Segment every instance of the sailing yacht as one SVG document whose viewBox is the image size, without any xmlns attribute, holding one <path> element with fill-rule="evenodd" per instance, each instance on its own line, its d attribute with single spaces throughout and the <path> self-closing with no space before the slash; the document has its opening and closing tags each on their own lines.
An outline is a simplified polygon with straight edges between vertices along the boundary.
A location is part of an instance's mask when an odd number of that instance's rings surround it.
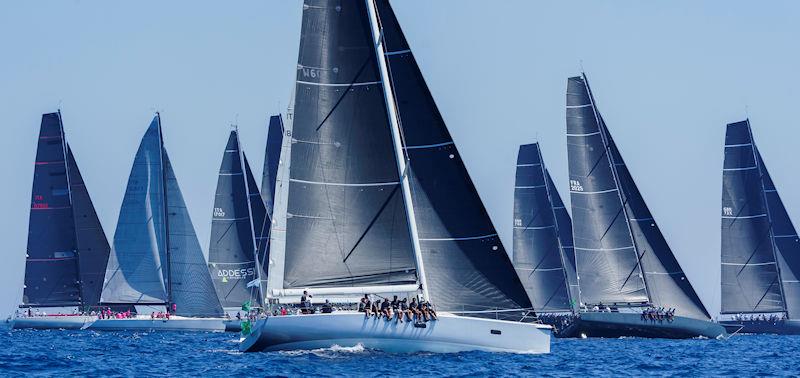
<svg viewBox="0 0 800 378">
<path fill-rule="evenodd" d="M 395 295 L 417 297 L 435 304 L 439 320 L 425 322 L 385 320 L 351 311 L 288 316 L 270 316 L 258 320 L 240 342 L 240 351 L 304 349 L 357 345 L 392 352 L 454 352 L 472 350 L 529 353 L 549 353 L 551 327 L 523 321 L 532 306 L 473 184 L 454 143 L 426 85 L 388 1 L 384 0 L 305 0 L 293 111 L 286 122 L 271 239 L 266 300 L 274 306 L 295 303 L 305 290 L 319 304 L 324 298 L 346 306 L 367 293 L 377 299 Z"/>
<path fill-rule="evenodd" d="M 12 322 L 14 328 L 36 328 L 79 329 L 94 318 L 79 314 L 93 309 L 99 302 L 105 268 L 109 255 L 109 246 L 71 149 L 65 139 L 60 111 L 42 115 L 34 173 L 26 257 L 25 282 L 20 314 Z M 35 314 L 45 314 L 48 316 L 27 316 Z"/>
<path fill-rule="evenodd" d="M 94 330 L 157 330 L 224 331 L 222 310 L 172 166 L 163 143 L 160 114 L 156 114 L 141 141 L 134 160 L 120 212 L 100 300 L 101 304 L 120 312 L 132 311 L 133 318 L 107 318 L 94 320 L 87 328 Z M 170 312 L 169 319 L 155 315 Z"/>
<path fill-rule="evenodd" d="M 578 280 L 578 296 L 581 307 L 578 331 L 582 336 L 607 337 L 633 336 L 671 338 L 687 338 L 699 336 L 714 338 L 727 334 L 723 327 L 710 321 L 710 316 L 688 280 L 657 225 L 623 160 L 619 150 L 598 110 L 585 75 L 568 78 L 566 98 L 566 117 L 570 189 L 575 257 Z"/>
<path fill-rule="evenodd" d="M 560 337 L 573 335 L 570 330 L 574 320 L 574 312 L 577 308 L 577 277 L 572 238 L 572 223 L 560 196 L 544 163 L 538 142 L 519 146 L 514 192 L 513 257 L 513 264 L 527 292 L 533 307 L 543 322 L 553 326 L 555 335 Z"/>
<path fill-rule="evenodd" d="M 219 174 L 212 217 L 212 223 L 209 250 L 209 270 L 220 302 L 224 310 L 232 320 L 226 323 L 226 331 L 241 331 L 239 319 L 242 315 L 242 307 L 250 305 L 261 309 L 263 295 L 258 291 L 259 285 L 247 285 L 259 276 L 257 272 L 261 267 L 260 261 L 264 261 L 267 254 L 267 236 L 270 225 L 269 217 L 246 156 L 240 147 L 238 130 L 234 129 L 230 133 L 224 152 Z"/>
<path fill-rule="evenodd" d="M 757 333 L 800 334 L 800 321 L 796 319 L 800 311 L 800 239 L 767 169 L 753 138 L 749 120 L 727 124 L 724 152 L 721 228 L 721 313 L 724 319 L 720 321 L 730 332 Z"/>
</svg>

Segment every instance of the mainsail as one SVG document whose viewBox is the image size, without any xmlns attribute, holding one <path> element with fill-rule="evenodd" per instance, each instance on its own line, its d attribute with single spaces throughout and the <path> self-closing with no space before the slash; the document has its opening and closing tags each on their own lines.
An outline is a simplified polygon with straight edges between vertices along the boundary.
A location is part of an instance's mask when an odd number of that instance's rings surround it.
<svg viewBox="0 0 800 378">
<path fill-rule="evenodd" d="M 543 161 L 538 143 L 520 145 L 517 160 L 514 193 L 513 263 L 535 310 L 547 312 L 570 311 L 572 307 L 567 275 L 565 266 L 571 268 L 575 265 L 569 263 L 560 238 L 561 233 L 571 234 L 571 228 L 561 230 L 559 226 L 554 207 L 554 197 L 558 196 L 557 192 L 551 193 L 550 178 Z"/>
<path fill-rule="evenodd" d="M 255 193 L 248 183 L 252 176 L 250 169 L 244 165 L 244 154 L 240 148 L 237 130 L 232 130 L 229 136 L 220 168 L 212 217 L 211 237 L 209 251 L 209 268 L 218 296 L 223 307 L 239 307 L 247 301 L 251 300 L 251 290 L 246 285 L 257 277 L 256 264 L 256 250 L 264 221 L 265 213 L 264 206 L 260 198 L 253 198 L 251 195 L 259 196 L 257 187 Z M 256 205 L 260 205 L 260 214 L 254 214 L 250 199 L 255 199 Z"/>
<path fill-rule="evenodd" d="M 602 118 L 597 109 L 586 77 L 569 78 L 568 93 L 568 136 L 571 136 L 570 153 L 580 145 L 584 152 L 593 154 L 595 160 L 590 159 L 580 162 L 581 170 L 576 172 L 589 172 L 586 176 L 577 175 L 573 178 L 573 165 L 570 159 L 571 188 L 573 203 L 573 213 L 577 224 L 579 213 L 591 215 L 581 220 L 593 222 L 588 225 L 601 240 L 609 236 L 604 227 L 616 227 L 625 249 L 603 247 L 593 249 L 589 247 L 583 252 L 578 248 L 578 265 L 581 300 L 586 303 L 613 302 L 633 303 L 646 301 L 656 307 L 675 308 L 678 315 L 709 320 L 709 314 L 691 285 L 657 225 Z M 612 281 L 604 281 L 604 275 L 588 275 L 594 279 L 587 281 L 583 272 L 605 264 L 592 265 L 592 260 L 599 257 L 612 264 L 610 269 Z M 597 203 L 574 203 L 575 198 L 593 199 L 582 187 L 604 179 L 611 186 L 596 191 L 595 199 L 606 197 Z M 632 279 L 636 284 L 636 296 L 632 299 L 618 300 L 631 295 L 624 290 Z M 597 217 L 609 203 L 614 210 L 605 221 Z M 598 282 L 606 285 L 606 295 L 598 295 L 593 290 Z M 599 179 L 594 174 L 607 168 L 610 175 Z M 573 140 L 584 140 L 584 144 L 574 144 Z M 577 125 L 587 126 L 587 122 L 595 126 L 581 128 Z M 630 245 L 636 254 L 630 255 Z M 569 131 L 570 124 L 577 129 Z M 621 289 L 614 294 L 614 287 Z M 576 207 L 585 207 L 576 212 Z M 602 143 L 592 145 L 592 141 Z M 578 238 L 576 230 L 576 247 Z"/>
<path fill-rule="evenodd" d="M 781 283 L 780 268 L 776 262 L 777 246 L 783 245 L 791 260 L 792 254 L 792 242 L 797 243 L 796 233 L 764 167 L 754 143 L 749 120 L 727 124 L 725 140 L 723 175 L 721 241 L 721 314 L 756 312 L 782 312 L 787 310 Z M 770 218 L 774 210 L 778 217 L 777 221 Z M 771 194 L 767 196 L 767 183 L 769 188 Z M 793 275 L 793 270 L 789 268 L 787 272 Z M 791 261 L 784 258 L 784 262 Z"/>
<path fill-rule="evenodd" d="M 260 192 L 267 209 L 267 212 L 271 218 L 273 214 L 276 193 L 276 183 L 282 145 L 284 127 L 281 115 L 277 114 L 270 117 L 268 128 L 261 186 Z"/>
<path fill-rule="evenodd" d="M 108 265 L 101 301 L 107 304 L 139 304 L 176 305 L 178 315 L 191 316 L 212 316 L 221 314 L 221 308 L 215 294 L 211 279 L 169 159 L 163 146 L 160 117 L 157 113 L 143 137 L 136 155 L 121 208 L 111 255 Z"/>
<path fill-rule="evenodd" d="M 23 307 L 54 306 L 92 306 L 98 303 L 104 270 L 109 252 L 109 246 L 71 150 L 65 140 L 60 113 L 49 113 L 42 116 L 34 174 L 27 250 Z"/>
<path fill-rule="evenodd" d="M 357 287 L 379 285 L 414 284 L 417 280 L 412 247 L 390 132 L 367 12 L 363 1 L 308 0 L 304 3 L 296 83 L 286 226 L 284 288 Z"/>
<path fill-rule="evenodd" d="M 399 126 L 402 132 L 404 156 L 399 157 L 407 160 L 407 172 L 418 232 L 421 258 L 424 268 L 428 295 L 441 309 L 453 312 L 527 308 L 531 305 L 524 288 L 516 275 L 508 255 L 474 186 L 461 157 L 429 90 L 388 0 L 374 1 L 380 26 L 381 48 L 389 73 L 388 85 L 393 95 Z"/>
</svg>

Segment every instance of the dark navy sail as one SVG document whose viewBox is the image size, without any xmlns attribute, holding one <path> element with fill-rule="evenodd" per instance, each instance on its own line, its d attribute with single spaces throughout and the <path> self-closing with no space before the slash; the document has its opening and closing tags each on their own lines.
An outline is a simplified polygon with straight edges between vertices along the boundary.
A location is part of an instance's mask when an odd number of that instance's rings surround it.
<svg viewBox="0 0 800 378">
<path fill-rule="evenodd" d="M 74 157 L 71 149 L 67 144 L 67 163 L 76 237 L 82 298 L 84 305 L 93 306 L 99 304 L 105 273 L 110 251 L 110 247 Z"/>
<path fill-rule="evenodd" d="M 549 193 L 547 174 L 541 156 L 538 143 L 520 146 L 517 161 L 514 194 L 513 263 L 535 310 L 545 312 L 568 311 L 572 309 L 568 288 L 568 283 L 563 261 L 564 257 L 561 248 L 555 214 Z"/>
<path fill-rule="evenodd" d="M 571 203 L 573 220 L 573 234 L 581 302 L 585 304 L 612 303 L 646 303 L 649 299 L 639 261 L 623 203 L 606 137 L 601 130 L 602 122 L 584 77 L 568 78 L 566 113 Z"/>
<path fill-rule="evenodd" d="M 667 243 L 636 185 L 619 151 L 601 117 L 601 128 L 604 132 L 611 156 L 620 185 L 627 215 L 646 282 L 651 304 L 657 307 L 676 308 L 676 315 L 701 319 L 710 319 L 710 315 L 690 283 Z"/>
<path fill-rule="evenodd" d="M 755 151 L 761 171 L 765 194 L 771 219 L 773 239 L 776 250 L 776 257 L 782 284 L 785 305 L 789 317 L 794 319 L 800 316 L 800 239 L 785 207 L 756 146 Z"/>
<path fill-rule="evenodd" d="M 270 116 L 268 128 L 261 186 L 260 192 L 267 209 L 267 213 L 272 217 L 274 207 L 276 182 L 283 138 L 283 122 L 281 114 Z"/>
<path fill-rule="evenodd" d="M 760 312 L 779 312 L 785 309 L 772 238 L 772 231 L 760 166 L 756 155 L 748 120 L 727 125 L 725 141 L 725 154 L 723 172 L 721 243 L 722 247 L 721 260 L 722 283 L 721 306 L 721 313 Z"/>
<path fill-rule="evenodd" d="M 242 153 L 245 169 L 245 176 L 248 187 L 248 192 L 251 215 L 256 243 L 256 262 L 260 264 L 260 271 L 256 271 L 260 280 L 266 280 L 269 267 L 270 234 L 272 223 L 272 219 L 268 212 L 261 195 L 250 166 L 247 157 Z M 259 292 L 253 297 L 259 297 L 257 303 L 262 303 L 263 299 L 263 295 Z M 251 291 L 255 294 L 259 287 L 251 287 Z"/>
<path fill-rule="evenodd" d="M 325 287 L 407 284 L 417 282 L 415 263 L 386 110 L 365 2 L 361 1 L 308 0 L 304 1 L 295 97 L 287 213 L 284 288 Z"/>
<path fill-rule="evenodd" d="M 569 286 L 569 292 L 571 300 L 571 307 L 576 310 L 579 303 L 579 299 L 578 295 L 579 291 L 573 244 L 572 227 L 572 220 L 553 182 L 548 170 L 545 168 L 546 182 L 556 220 L 556 225 L 558 232 L 558 236 L 561 246 L 563 266 L 566 272 Z"/>
<path fill-rule="evenodd" d="M 212 219 L 211 237 L 209 251 L 209 268 L 218 296 L 223 307 L 239 307 L 245 302 L 251 299 L 251 293 L 246 284 L 256 278 L 256 237 L 250 212 L 247 185 L 236 131 L 231 131 L 224 153 L 219 173 Z"/>
<path fill-rule="evenodd" d="M 460 155 L 439 112 L 388 1 L 376 1 L 387 63 L 406 154 L 410 187 L 428 293 L 439 309 L 450 311 L 478 311 L 493 308 L 509 309 L 516 308 L 529 308 L 531 304 L 504 248 L 464 165 Z"/>
<path fill-rule="evenodd" d="M 35 164 L 26 259 L 25 282 L 22 306 L 66 306 L 83 304 L 81 292 L 77 242 L 66 158 L 66 146 L 59 112 L 42 115 L 42 117 Z"/>
</svg>

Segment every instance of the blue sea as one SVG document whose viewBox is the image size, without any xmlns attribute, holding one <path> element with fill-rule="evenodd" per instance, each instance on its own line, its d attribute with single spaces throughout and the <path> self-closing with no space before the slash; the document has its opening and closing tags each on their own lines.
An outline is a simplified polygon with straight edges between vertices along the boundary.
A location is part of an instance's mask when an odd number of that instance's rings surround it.
<svg viewBox="0 0 800 378">
<path fill-rule="evenodd" d="M 320 350 L 241 354 L 237 351 L 236 334 L 214 333 L 159 333 L 67 331 L 0 330 L 0 376 L 136 376 L 189 377 L 210 376 L 220 377 L 279 376 L 415 376 L 420 375 L 453 376 L 572 376 L 581 375 L 604 376 L 781 376 L 800 375 L 800 336 L 747 335 L 735 336 L 727 340 L 655 340 L 634 338 L 553 340 L 552 353 L 547 355 L 523 355 L 475 352 L 455 354 L 389 354 L 357 347 L 349 348 L 334 347 Z"/>
</svg>

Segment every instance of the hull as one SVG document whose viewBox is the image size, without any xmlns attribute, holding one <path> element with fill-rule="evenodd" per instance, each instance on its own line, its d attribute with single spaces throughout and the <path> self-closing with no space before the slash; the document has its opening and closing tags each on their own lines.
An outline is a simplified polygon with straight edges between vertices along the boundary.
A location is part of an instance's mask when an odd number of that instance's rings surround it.
<svg viewBox="0 0 800 378">
<path fill-rule="evenodd" d="M 241 322 L 240 320 L 234 319 L 228 319 L 223 322 L 224 326 L 224 331 L 227 332 L 240 332 L 242 331 Z"/>
<path fill-rule="evenodd" d="M 558 337 L 604 337 L 608 338 L 633 337 L 679 339 L 702 337 L 713 339 L 726 336 L 727 332 L 721 325 L 710 321 L 684 317 L 676 316 L 669 320 L 656 320 L 642 319 L 640 314 L 630 313 L 588 312 L 581 314 L 575 323 L 560 333 Z"/>
<path fill-rule="evenodd" d="M 86 328 L 90 330 L 101 331 L 170 331 L 215 332 L 224 332 L 226 328 L 224 323 L 226 320 L 222 318 L 188 318 L 175 316 L 168 320 L 162 319 L 141 318 L 125 319 L 96 319 Z"/>
<path fill-rule="evenodd" d="M 10 320 L 11 328 L 16 329 L 68 329 L 72 330 L 85 328 L 87 324 L 91 324 L 97 318 L 94 316 L 42 316 L 40 317 L 23 317 L 15 318 Z"/>
<path fill-rule="evenodd" d="M 800 335 L 800 320 L 783 320 L 774 322 L 762 321 L 720 321 L 720 324 L 724 326 L 728 332 L 733 333 L 769 334 Z"/>
<path fill-rule="evenodd" d="M 399 353 L 423 352 L 450 353 L 476 350 L 494 352 L 531 353 L 549 353 L 551 328 L 546 325 L 464 317 L 443 313 L 439 313 L 439 320 L 424 323 L 425 328 L 420 328 L 409 322 L 400 323 L 373 318 L 365 318 L 362 312 L 337 312 L 330 314 L 272 316 L 258 321 L 249 335 L 241 341 L 240 350 L 247 352 L 259 351 L 304 350 L 326 348 L 336 345 L 346 347 L 360 345 L 367 348 Z"/>
</svg>

